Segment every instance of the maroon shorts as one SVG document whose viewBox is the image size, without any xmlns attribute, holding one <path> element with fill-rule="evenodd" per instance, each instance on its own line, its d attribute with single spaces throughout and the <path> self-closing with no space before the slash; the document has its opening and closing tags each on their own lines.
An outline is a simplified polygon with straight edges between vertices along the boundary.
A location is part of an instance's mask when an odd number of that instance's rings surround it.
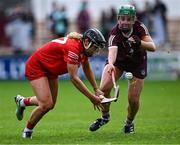
<svg viewBox="0 0 180 145">
<path fill-rule="evenodd" d="M 134 76 L 140 79 L 144 79 L 147 75 L 147 62 L 146 60 L 141 63 L 139 64 L 122 63 L 117 63 L 117 62 L 113 65 L 115 66 L 121 70 L 128 72 L 131 72 L 133 75 Z"/>
<path fill-rule="evenodd" d="M 141 63 L 137 64 L 130 62 L 117 62 L 117 60 L 114 64 L 114 66 L 115 66 L 119 69 L 123 71 L 130 72 L 134 75 L 132 76 L 138 77 L 136 78 L 144 79 L 147 75 L 147 57 L 145 57 L 145 58 Z M 108 60 L 106 60 L 106 64 L 108 64 Z"/>
</svg>

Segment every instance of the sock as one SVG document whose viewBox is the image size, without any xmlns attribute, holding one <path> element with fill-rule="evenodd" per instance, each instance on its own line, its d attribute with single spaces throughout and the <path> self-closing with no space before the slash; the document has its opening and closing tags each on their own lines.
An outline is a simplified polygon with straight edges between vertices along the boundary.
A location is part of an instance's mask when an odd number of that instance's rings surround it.
<svg viewBox="0 0 180 145">
<path fill-rule="evenodd" d="M 27 106 L 31 105 L 30 104 L 30 98 L 26 98 L 22 100 L 22 107 L 24 104 L 24 107 Z"/>
<path fill-rule="evenodd" d="M 27 128 L 26 126 L 24 129 L 24 132 L 34 132 L 32 130 Z"/>
<path fill-rule="evenodd" d="M 107 112 L 102 112 L 102 118 L 107 119 L 111 118 L 110 117 L 109 111 Z"/>
<path fill-rule="evenodd" d="M 27 122 L 25 130 L 27 127 L 27 129 L 32 131 L 34 127 L 34 125 L 29 122 Z"/>
<path fill-rule="evenodd" d="M 131 123 L 132 125 L 133 119 L 131 119 L 127 118 L 126 120 L 126 124 L 130 125 Z"/>
</svg>

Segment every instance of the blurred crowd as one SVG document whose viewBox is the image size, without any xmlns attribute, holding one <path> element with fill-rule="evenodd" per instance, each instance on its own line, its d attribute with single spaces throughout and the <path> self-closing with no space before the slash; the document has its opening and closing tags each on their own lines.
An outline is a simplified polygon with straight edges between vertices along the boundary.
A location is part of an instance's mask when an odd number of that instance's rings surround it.
<svg viewBox="0 0 180 145">
<path fill-rule="evenodd" d="M 13 54 L 25 54 L 32 50 L 33 44 L 37 41 L 35 41 L 37 33 L 37 24 L 34 17 L 32 12 L 21 4 L 17 4 L 15 7 L 7 11 L 1 8 L 0 9 L 0 49 L 6 47 L 10 48 Z M 168 10 L 166 5 L 160 0 L 155 0 L 155 3 L 149 3 L 149 1 L 146 1 L 144 9 L 140 11 L 137 8 L 137 18 L 145 24 L 150 31 L 150 33 L 154 40 L 157 46 L 163 45 L 164 43 L 169 41 L 168 35 L 167 18 L 167 14 Z M 52 4 L 52 9 L 51 13 L 47 17 L 46 21 L 47 29 L 51 34 L 52 39 L 64 36 L 70 31 L 70 27 L 71 23 L 68 17 L 68 12 L 65 5 L 62 4 L 55 1 Z M 92 12 L 89 11 L 88 1 L 83 0 L 81 4 L 78 14 L 75 20 L 76 30 L 72 30 L 82 33 L 89 28 L 93 26 Z M 111 6 L 108 10 L 106 9 L 101 12 L 100 17 L 98 24 L 99 29 L 101 30 L 104 35 L 106 39 L 108 39 L 108 35 L 113 26 L 117 23 L 117 9 Z M 135 3 L 133 5 L 137 6 Z"/>
<path fill-rule="evenodd" d="M 157 46 L 160 46 L 164 44 L 169 42 L 168 34 L 168 30 L 167 23 L 168 25 L 167 14 L 168 10 L 166 5 L 160 0 L 155 0 L 155 4 L 153 5 L 148 1 L 145 2 L 145 6 L 143 11 L 138 11 L 137 16 L 137 18 L 145 24 L 149 31 L 154 41 Z"/>
<path fill-rule="evenodd" d="M 9 12 L 4 11 L 4 9 L 0 8 L 0 36 L 1 34 L 0 41 L 0 46 L 3 47 L 3 46 L 6 47 L 10 46 L 11 49 L 13 54 L 23 54 L 27 52 L 32 46 L 32 42 L 35 37 L 35 20 L 33 16 L 31 11 L 24 8 L 21 4 L 17 4 L 14 8 L 8 11 Z"/>
</svg>

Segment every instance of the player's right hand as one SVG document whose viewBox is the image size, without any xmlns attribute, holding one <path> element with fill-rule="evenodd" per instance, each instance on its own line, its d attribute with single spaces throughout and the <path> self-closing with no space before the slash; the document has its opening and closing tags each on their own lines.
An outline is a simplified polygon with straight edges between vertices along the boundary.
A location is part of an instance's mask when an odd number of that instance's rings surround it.
<svg viewBox="0 0 180 145">
<path fill-rule="evenodd" d="M 91 98 L 91 102 L 92 102 L 94 106 L 94 110 L 98 109 L 100 112 L 100 108 L 103 109 L 103 107 L 101 103 L 101 102 L 103 98 L 95 95 L 94 95 L 92 100 Z"/>
<path fill-rule="evenodd" d="M 91 102 L 95 105 L 99 105 L 101 102 L 102 98 L 95 95 L 93 95 L 92 99 L 91 97 Z"/>
<path fill-rule="evenodd" d="M 95 90 L 95 95 L 99 96 L 100 95 L 104 95 L 104 93 L 98 88 L 96 89 Z"/>
<path fill-rule="evenodd" d="M 115 72 L 115 66 L 112 64 L 107 64 L 107 70 L 110 75 L 111 75 L 114 70 Z"/>
</svg>

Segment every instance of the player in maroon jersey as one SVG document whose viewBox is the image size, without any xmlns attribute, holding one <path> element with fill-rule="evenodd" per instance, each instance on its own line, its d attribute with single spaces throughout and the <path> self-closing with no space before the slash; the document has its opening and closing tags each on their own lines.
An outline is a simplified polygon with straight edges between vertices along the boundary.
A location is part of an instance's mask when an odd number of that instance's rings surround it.
<svg viewBox="0 0 180 145">
<path fill-rule="evenodd" d="M 120 7 L 118 14 L 118 21 L 116 26 L 112 30 L 110 34 L 109 41 L 109 48 L 108 59 L 103 71 L 102 77 L 100 85 L 100 89 L 105 93 L 105 97 L 109 98 L 111 90 L 113 86 L 111 75 L 113 70 L 115 73 L 115 79 L 118 80 L 122 76 L 124 71 L 133 73 L 133 79 L 129 80 L 128 87 L 128 111 L 127 118 L 123 130 L 124 133 L 134 133 L 134 125 L 133 120 L 134 120 L 139 108 L 140 95 L 144 84 L 144 79 L 147 74 L 147 55 L 146 51 L 155 51 L 156 48 L 150 35 L 149 34 L 147 29 L 143 23 L 139 22 L 136 18 L 136 11 L 134 6 L 128 5 L 124 5 Z M 90 131 L 95 131 L 105 124 L 110 120 L 110 116 L 109 111 L 110 104 L 106 104 L 102 110 L 102 116 L 95 121 L 90 127 Z"/>
<path fill-rule="evenodd" d="M 42 117 L 50 110 L 55 106 L 57 96 L 58 92 L 58 75 L 63 75 L 61 74 L 69 73 L 70 78 L 71 82 L 75 85 L 77 89 L 85 95 L 94 105 L 95 107 L 99 107 L 102 99 L 98 95 L 104 94 L 99 90 L 97 85 L 92 71 L 88 59 L 90 57 L 101 48 L 105 48 L 105 41 L 104 37 L 99 30 L 95 29 L 88 29 L 83 35 L 76 33 L 71 33 L 66 37 L 61 38 L 53 40 L 47 43 L 36 51 L 27 61 L 25 70 L 25 74 L 31 85 L 36 96 L 26 98 L 20 95 L 15 96 L 15 101 L 17 105 L 16 114 L 18 120 L 23 120 L 23 113 L 26 106 L 36 105 L 37 106 L 32 112 L 25 128 L 22 135 L 25 138 L 31 138 L 33 129 Z M 90 92 L 89 90 L 77 75 L 78 69 L 81 63 L 84 72 L 86 76 L 93 88 L 96 94 Z"/>
</svg>

